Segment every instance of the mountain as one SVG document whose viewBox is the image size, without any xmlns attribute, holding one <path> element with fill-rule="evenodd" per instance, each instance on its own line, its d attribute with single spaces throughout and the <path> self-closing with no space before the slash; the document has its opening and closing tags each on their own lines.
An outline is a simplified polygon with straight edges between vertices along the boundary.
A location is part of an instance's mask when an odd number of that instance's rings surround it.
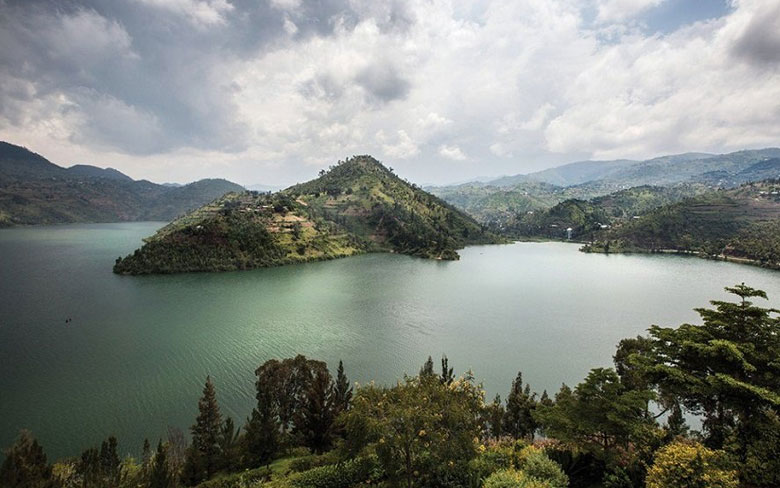
<svg viewBox="0 0 780 488">
<path fill-rule="evenodd" d="M 169 220 L 219 197 L 227 192 L 244 190 L 241 186 L 222 180 L 204 180 L 179 187 L 169 187 L 145 181 L 136 181 L 114 169 L 104 169 L 87 165 L 78 165 L 65 169 L 22 147 L 0 141 L 0 226 L 81 222 L 105 222 L 151 220 Z"/>
<path fill-rule="evenodd" d="M 749 182 L 778 177 L 780 172 L 780 149 L 769 148 L 758 150 L 749 150 L 720 155 L 701 153 L 688 153 L 664 156 L 643 161 L 626 160 L 577 162 L 529 174 L 502 177 L 485 183 L 475 182 L 467 184 L 425 188 L 430 192 L 463 209 L 483 223 L 501 228 L 511 224 L 519 214 L 549 208 L 556 204 L 572 198 L 585 200 L 638 186 L 673 186 L 704 185 L 712 188 L 723 187 L 733 187 Z"/>
<path fill-rule="evenodd" d="M 394 252 L 435 259 L 459 259 L 456 250 L 468 244 L 501 242 L 470 217 L 434 196 L 401 179 L 371 156 L 357 156 L 333 166 L 316 179 L 273 194 L 253 192 L 231 193 L 176 220 L 148 239 L 142 247 L 116 263 L 113 271 L 124 274 L 139 274 L 234 270 L 281 265 L 298 262 L 336 258 L 366 252 Z"/>
<path fill-rule="evenodd" d="M 133 179 L 117 170 L 112 168 L 101 168 L 89 165 L 75 165 L 67 168 L 68 173 L 74 177 L 97 178 L 103 178 L 129 182 L 134 180 Z"/>
<path fill-rule="evenodd" d="M 637 218 L 633 218 L 596 236 L 594 242 L 583 249 L 590 252 L 640 252 L 675 251 L 694 252 L 707 257 L 728 257 L 753 261 L 769 267 L 780 267 L 780 179 L 746 184 L 734 189 L 726 189 L 709 192 L 655 209 Z"/>
<path fill-rule="evenodd" d="M 586 241 L 591 239 L 595 233 L 663 206 L 706 191 L 706 186 L 679 185 L 672 188 L 647 186 L 636 187 L 585 200 L 576 198 L 565 200 L 548 209 L 518 215 L 516 219 L 507 223 L 504 229 L 508 234 L 519 237 L 562 239 L 569 238 L 579 241 Z M 566 229 L 572 229 L 569 234 Z"/>
</svg>

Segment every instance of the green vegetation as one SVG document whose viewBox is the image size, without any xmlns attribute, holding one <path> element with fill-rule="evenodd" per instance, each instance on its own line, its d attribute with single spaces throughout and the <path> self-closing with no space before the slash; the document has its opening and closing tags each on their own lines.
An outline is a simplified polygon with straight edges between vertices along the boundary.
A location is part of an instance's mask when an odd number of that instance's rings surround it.
<svg viewBox="0 0 780 488">
<path fill-rule="evenodd" d="M 179 187 L 170 187 L 145 181 L 135 181 L 116 170 L 80 165 L 65 169 L 22 147 L 0 142 L 0 227 L 15 225 L 50 224 L 80 222 L 106 222 L 156 220 L 171 220 L 184 213 L 211 201 L 229 192 L 244 190 L 239 185 L 220 179 L 207 179 Z"/>
<path fill-rule="evenodd" d="M 317 179 L 274 194 L 247 192 L 227 195 L 176 220 L 161 230 L 133 254 L 117 261 L 113 271 L 124 274 L 138 274 L 238 270 L 342 257 L 370 251 L 394 252 L 435 259 L 458 259 L 456 250 L 468 244 L 496 242 L 500 241 L 472 219 L 437 198 L 402 180 L 370 156 L 359 156 L 338 164 Z"/>
<path fill-rule="evenodd" d="M 554 399 L 536 396 L 518 373 L 506 401 L 484 402 L 484 393 L 470 372 L 456 378 L 445 356 L 438 374 L 430 357 L 418 375 L 389 386 L 370 385 L 350 387 L 341 362 L 334 380 L 325 363 L 301 356 L 264 362 L 256 371 L 256 407 L 241 432 L 220 415 L 215 385 L 207 377 L 189 445 L 182 434 L 170 430 L 167 441 L 159 440 L 155 454 L 146 440 L 140 460 L 119 458 L 116 438 L 110 437 L 98 448 L 87 448 L 81 456 L 49 464 L 41 446 L 25 431 L 8 450 L 0 471 L 0 487 L 172 488 L 184 485 L 205 488 L 253 488 L 448 487 L 607 488 L 736 487 L 768 488 L 780 485 L 778 458 L 780 451 L 780 368 L 780 312 L 750 302 L 767 295 L 742 284 L 727 289 L 738 301 L 712 301 L 712 307 L 699 309 L 701 325 L 683 324 L 678 327 L 650 327 L 648 335 L 621 341 L 614 358 L 615 368 L 596 368 L 574 389 L 564 385 Z M 683 412 L 700 415 L 703 431 L 695 433 L 685 426 Z"/>
<path fill-rule="evenodd" d="M 674 251 L 693 252 L 706 257 L 718 257 L 755 262 L 768 267 L 780 267 L 780 180 L 768 180 L 763 182 L 746 184 L 735 189 L 710 192 L 653 210 L 638 218 L 631 219 L 605 232 L 592 235 L 594 242 L 582 249 L 588 252 L 643 252 Z"/>
</svg>

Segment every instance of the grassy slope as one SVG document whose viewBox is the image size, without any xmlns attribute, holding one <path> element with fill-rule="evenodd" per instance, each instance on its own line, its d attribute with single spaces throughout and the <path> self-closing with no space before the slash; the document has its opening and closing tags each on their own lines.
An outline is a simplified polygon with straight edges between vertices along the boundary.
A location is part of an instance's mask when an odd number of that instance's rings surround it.
<svg viewBox="0 0 780 488">
<path fill-rule="evenodd" d="M 305 205 L 280 195 L 269 195 L 245 192 L 238 194 L 230 194 L 176 220 L 148 239 L 145 245 L 134 253 L 117 261 L 113 271 L 122 274 L 151 274 L 208 271 L 223 271 L 275 266 L 299 262 L 337 258 L 364 252 L 365 245 L 332 223 L 310 217 Z"/>
<path fill-rule="evenodd" d="M 352 233 L 370 242 L 375 250 L 391 251 L 431 258 L 458 259 L 455 250 L 469 244 L 498 242 L 497 238 L 487 232 L 472 218 L 440 199 L 401 179 L 370 156 L 359 156 L 333 167 L 318 179 L 291 187 L 285 193 L 301 199 L 315 212 L 342 225 Z"/>
<path fill-rule="evenodd" d="M 457 259 L 456 250 L 468 244 L 498 242 L 498 238 L 486 232 L 471 218 L 435 197 L 400 179 L 371 157 L 361 156 L 336 166 L 319 178 L 272 195 L 249 192 L 228 195 L 176 220 L 161 230 L 133 254 L 117 262 L 114 272 L 130 274 L 165 273 L 196 271 L 218 271 L 273 266 L 305 261 L 337 258 L 367 251 L 387 251 L 440 259 Z"/>
<path fill-rule="evenodd" d="M 747 184 L 735 189 L 710 192 L 656 209 L 637 219 L 632 219 L 598 237 L 596 242 L 584 250 L 595 252 L 649 252 L 661 250 L 693 251 L 709 256 L 726 256 L 756 261 L 770 267 L 778 267 L 780 263 L 780 180 L 769 180 L 765 182 Z"/>
</svg>

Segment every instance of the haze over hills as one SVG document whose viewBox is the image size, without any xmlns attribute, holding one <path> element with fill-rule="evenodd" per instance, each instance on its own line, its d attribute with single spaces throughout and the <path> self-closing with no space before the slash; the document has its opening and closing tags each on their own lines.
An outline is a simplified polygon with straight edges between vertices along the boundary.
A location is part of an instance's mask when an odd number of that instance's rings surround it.
<svg viewBox="0 0 780 488">
<path fill-rule="evenodd" d="M 458 259 L 456 250 L 469 244 L 501 242 L 469 216 L 404 180 L 370 156 L 358 156 L 339 163 L 316 179 L 273 194 L 246 192 L 229 194 L 174 221 L 147 240 L 145 245 L 133 254 L 118 260 L 114 269 L 116 273 L 139 274 L 246 269 L 315 260 L 330 259 L 371 251 L 394 252 L 435 259 Z"/>
<path fill-rule="evenodd" d="M 0 141 L 0 226 L 23 224 L 44 224 L 86 222 L 106 222 L 152 220 L 170 220 L 188 211 L 231 191 L 242 191 L 243 187 L 222 179 L 201 180 L 187 185 L 176 186 L 160 185 L 144 180 L 137 181 L 112 168 L 105 169 L 87 165 L 76 165 L 66 169 L 25 148 Z"/>
<path fill-rule="evenodd" d="M 502 177 L 485 183 L 475 182 L 465 184 L 425 188 L 430 192 L 466 210 L 482 222 L 499 227 L 512 224 L 518 214 L 549 208 L 568 199 L 578 199 L 585 200 L 625 189 L 640 186 L 680 186 L 694 191 L 687 196 L 693 195 L 700 186 L 712 188 L 721 187 L 733 187 L 747 182 L 780 177 L 780 148 L 769 148 L 757 150 L 748 150 L 720 155 L 693 153 L 663 156 L 644 161 L 625 160 L 577 162 L 529 174 Z"/>
</svg>

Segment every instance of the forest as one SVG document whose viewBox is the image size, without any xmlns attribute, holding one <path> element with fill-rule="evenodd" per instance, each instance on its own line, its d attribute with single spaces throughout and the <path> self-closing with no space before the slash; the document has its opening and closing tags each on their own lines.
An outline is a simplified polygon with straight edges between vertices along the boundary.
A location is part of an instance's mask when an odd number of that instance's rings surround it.
<svg viewBox="0 0 780 488">
<path fill-rule="evenodd" d="M 216 382 L 207 376 L 189 437 L 174 429 L 165 438 L 146 440 L 142 446 L 121 446 L 113 435 L 75 457 L 50 462 L 32 433 L 24 431 L 6 451 L 0 470 L 0 486 L 11 488 L 65 487 L 106 488 L 199 486 L 203 488 L 472 487 L 496 488 L 775 487 L 780 485 L 780 311 L 761 306 L 767 295 L 744 284 L 726 288 L 734 299 L 712 301 L 710 307 L 696 309 L 701 323 L 670 327 L 650 326 L 646 335 L 623 339 L 617 346 L 611 368 L 594 368 L 573 388 L 564 384 L 556 394 L 536 393 L 519 372 L 505 397 L 489 399 L 471 371 L 456 375 L 446 356 L 436 365 L 430 356 L 415 376 L 405 376 L 394 385 L 351 384 L 340 361 L 333 375 L 324 362 L 300 356 L 266 361 L 255 372 L 256 405 L 242 427 L 220 412 Z M 142 452 L 139 458 L 119 454 L 124 451 Z M 688 424 L 695 417 L 696 429 Z"/>
</svg>

